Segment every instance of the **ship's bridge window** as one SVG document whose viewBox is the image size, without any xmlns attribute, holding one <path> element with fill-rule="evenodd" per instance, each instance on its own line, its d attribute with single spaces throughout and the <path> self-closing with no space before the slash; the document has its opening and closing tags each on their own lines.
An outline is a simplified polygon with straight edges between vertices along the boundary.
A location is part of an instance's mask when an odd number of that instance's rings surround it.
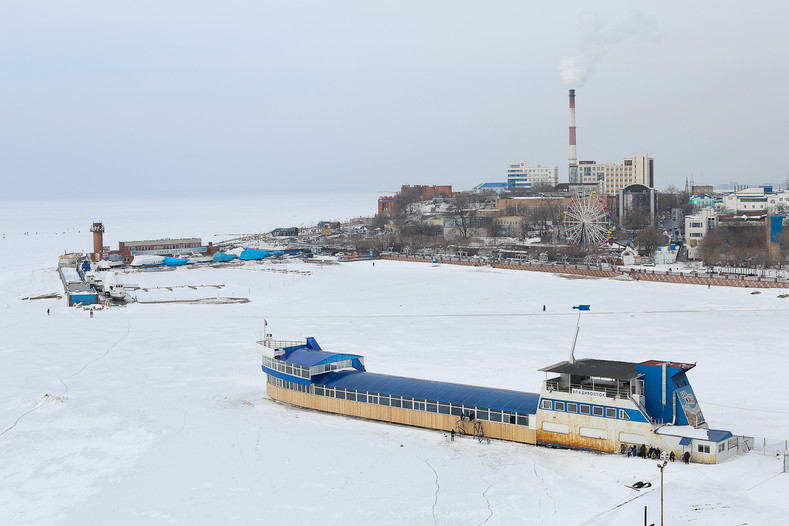
<svg viewBox="0 0 789 526">
<path fill-rule="evenodd" d="M 592 409 L 593 411 L 593 415 L 596 416 L 603 416 L 603 407 L 595 406 L 594 405 Z"/>
<path fill-rule="evenodd" d="M 558 411 L 564 411 L 565 409 L 565 402 L 561 401 L 556 401 L 555 404 L 555 410 Z"/>
<path fill-rule="evenodd" d="M 567 405 L 567 412 L 574 413 L 578 412 L 577 411 L 577 404 L 575 403 L 568 402 Z"/>
<path fill-rule="evenodd" d="M 616 418 L 616 414 L 617 412 L 615 408 L 606 408 L 606 417 L 611 418 Z"/>
<path fill-rule="evenodd" d="M 548 410 L 552 409 L 552 401 L 550 400 L 543 400 L 542 403 L 542 409 L 544 409 Z"/>
<path fill-rule="evenodd" d="M 590 413 L 590 406 L 588 405 L 582 404 L 580 407 L 580 413 L 585 415 L 589 415 Z"/>
<path fill-rule="evenodd" d="M 619 412 L 619 417 L 620 419 L 629 420 L 630 418 L 628 414 L 625 410 L 620 409 Z"/>
</svg>

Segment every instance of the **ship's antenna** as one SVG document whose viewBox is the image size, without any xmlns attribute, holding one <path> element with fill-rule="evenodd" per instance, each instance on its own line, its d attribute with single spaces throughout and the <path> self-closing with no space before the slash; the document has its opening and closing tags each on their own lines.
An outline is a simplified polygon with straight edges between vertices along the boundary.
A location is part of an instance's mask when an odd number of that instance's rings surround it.
<svg viewBox="0 0 789 526">
<path fill-rule="evenodd" d="M 590 305 L 580 305 L 576 306 L 573 306 L 573 309 L 577 309 L 579 311 L 577 323 L 574 337 L 572 345 L 568 362 L 571 364 L 575 364 L 574 352 L 580 328 L 581 311 L 590 311 Z"/>
</svg>

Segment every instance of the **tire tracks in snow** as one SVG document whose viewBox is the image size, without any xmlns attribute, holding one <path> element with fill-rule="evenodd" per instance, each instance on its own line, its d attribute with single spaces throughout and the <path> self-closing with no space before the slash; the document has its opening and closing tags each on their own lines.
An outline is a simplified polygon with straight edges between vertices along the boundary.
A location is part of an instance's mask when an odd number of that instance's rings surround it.
<svg viewBox="0 0 789 526">
<path fill-rule="evenodd" d="M 69 387 L 66 381 L 80 374 L 84 371 L 92 364 L 107 357 L 113 348 L 126 338 L 130 332 L 130 320 L 127 325 L 127 329 L 126 333 L 113 343 L 99 356 L 86 362 L 78 371 L 68 376 L 59 379 L 59 381 L 64 387 L 63 391 L 58 395 L 52 395 L 46 394 L 41 397 L 32 408 L 20 415 L 11 426 L 0 432 L 0 438 L 16 427 L 23 418 L 33 412 L 45 406 L 54 401 L 64 401 L 64 398 L 69 389 Z"/>
<path fill-rule="evenodd" d="M 658 489 L 654 487 L 647 491 L 637 494 L 637 495 L 628 497 L 621 502 L 612 506 L 605 510 L 604 510 L 579 525 L 582 526 L 589 526 L 606 514 L 650 493 Z"/>
</svg>

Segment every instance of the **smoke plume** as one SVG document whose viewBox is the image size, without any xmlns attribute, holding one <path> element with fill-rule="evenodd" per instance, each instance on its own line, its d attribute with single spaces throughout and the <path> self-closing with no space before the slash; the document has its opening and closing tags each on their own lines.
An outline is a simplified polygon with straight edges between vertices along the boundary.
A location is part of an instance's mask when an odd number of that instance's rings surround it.
<svg viewBox="0 0 789 526">
<path fill-rule="evenodd" d="M 588 14 L 581 17 L 580 45 L 583 51 L 576 56 L 560 59 L 560 73 L 562 80 L 566 87 L 573 89 L 581 87 L 594 70 L 595 66 L 605 54 L 607 40 L 603 32 L 604 22 L 598 16 Z"/>
<path fill-rule="evenodd" d="M 559 65 L 561 78 L 566 87 L 572 89 L 581 87 L 592 73 L 610 46 L 632 38 L 659 40 L 660 36 L 654 17 L 633 10 L 623 22 L 610 31 L 606 31 L 605 22 L 601 17 L 591 14 L 586 14 L 581 17 L 581 24 L 579 38 L 580 52 L 575 56 L 561 59 Z"/>
</svg>

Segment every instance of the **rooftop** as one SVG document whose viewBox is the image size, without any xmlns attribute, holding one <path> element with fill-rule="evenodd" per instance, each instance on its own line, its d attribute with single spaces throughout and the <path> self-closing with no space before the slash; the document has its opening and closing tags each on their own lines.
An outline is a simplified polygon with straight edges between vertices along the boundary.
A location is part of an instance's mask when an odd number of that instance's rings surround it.
<svg viewBox="0 0 789 526">
<path fill-rule="evenodd" d="M 641 361 L 641 365 L 662 366 L 665 362 L 669 368 L 684 369 L 689 369 L 695 367 L 696 363 L 692 364 L 679 362 L 675 362 L 654 360 L 650 360 L 642 362 Z"/>
<path fill-rule="evenodd" d="M 540 371 L 578 376 L 583 376 L 603 378 L 618 380 L 629 380 L 637 378 L 639 375 L 636 371 L 636 363 L 632 362 L 591 359 L 579 359 L 572 364 L 566 361 L 562 362 L 540 369 Z"/>
<path fill-rule="evenodd" d="M 441 402 L 515 412 L 523 414 L 535 414 L 537 409 L 539 394 L 476 386 L 410 378 L 349 370 L 332 372 L 313 378 L 313 383 L 336 387 L 431 400 Z"/>
<path fill-rule="evenodd" d="M 691 426 L 677 426 L 665 425 L 656 430 L 657 434 L 683 437 L 692 439 L 707 440 L 715 442 L 720 442 L 733 436 L 730 431 L 701 428 L 695 428 Z"/>
<path fill-rule="evenodd" d="M 300 347 L 292 350 L 287 350 L 279 359 L 286 362 L 306 367 L 311 367 L 317 365 L 362 357 L 358 355 L 336 353 Z"/>
</svg>

